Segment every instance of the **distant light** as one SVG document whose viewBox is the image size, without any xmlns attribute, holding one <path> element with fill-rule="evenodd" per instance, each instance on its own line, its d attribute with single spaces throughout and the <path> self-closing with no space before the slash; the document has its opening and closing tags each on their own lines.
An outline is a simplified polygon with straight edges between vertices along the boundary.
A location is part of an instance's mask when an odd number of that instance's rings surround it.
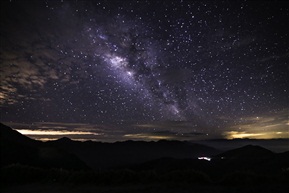
<svg viewBox="0 0 289 193">
<path fill-rule="evenodd" d="M 198 157 L 199 160 L 202 160 L 211 161 L 211 158 L 209 157 Z"/>
</svg>

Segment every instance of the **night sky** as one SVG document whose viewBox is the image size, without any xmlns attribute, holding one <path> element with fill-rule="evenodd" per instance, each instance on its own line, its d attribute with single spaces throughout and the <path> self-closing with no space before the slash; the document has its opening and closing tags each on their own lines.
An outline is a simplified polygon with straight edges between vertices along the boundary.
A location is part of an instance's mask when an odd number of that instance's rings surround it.
<svg viewBox="0 0 289 193">
<path fill-rule="evenodd" d="M 1 21 L 0 25 L 1 45 L 0 49 L 1 81 L 0 99 L 1 111 L 1 121 L 23 133 L 42 140 L 58 138 L 64 136 L 80 140 L 90 139 L 100 141 L 175 139 L 182 140 L 225 138 L 254 138 L 258 139 L 279 138 L 289 138 L 288 106 L 289 16 L 289 6 L 288 2 L 240 1 L 148 1 L 108 1 L 69 1 L 65 0 L 53 1 L 13 1 L 1 1 Z"/>
</svg>

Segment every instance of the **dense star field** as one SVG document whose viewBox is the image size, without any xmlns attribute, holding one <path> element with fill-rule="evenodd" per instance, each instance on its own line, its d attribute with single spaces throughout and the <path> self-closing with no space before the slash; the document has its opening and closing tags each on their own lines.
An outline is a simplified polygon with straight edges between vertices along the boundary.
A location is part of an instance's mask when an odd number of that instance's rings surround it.
<svg viewBox="0 0 289 193">
<path fill-rule="evenodd" d="M 1 1 L 1 21 L 0 25 L 1 45 L 0 49 L 1 79 L 0 101 L 1 109 L 1 121 L 17 129 L 22 133 L 42 140 L 68 136 L 74 139 L 109 141 L 136 139 L 148 140 L 169 139 L 187 140 L 221 138 L 251 138 L 264 139 L 289 137 L 288 124 L 288 78 L 289 40 L 288 35 L 289 7 L 287 2 L 207 1 L 148 1 L 64 1 Z"/>
</svg>

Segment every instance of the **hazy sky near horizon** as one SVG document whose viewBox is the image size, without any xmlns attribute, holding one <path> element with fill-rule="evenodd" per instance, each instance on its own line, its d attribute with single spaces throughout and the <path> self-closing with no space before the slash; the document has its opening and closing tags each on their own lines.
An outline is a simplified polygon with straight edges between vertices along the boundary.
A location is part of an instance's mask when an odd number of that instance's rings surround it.
<svg viewBox="0 0 289 193">
<path fill-rule="evenodd" d="M 221 138 L 252 138 L 256 139 L 289 138 L 288 106 L 289 16 L 289 6 L 288 2 L 214 1 L 189 1 L 183 0 L 161 1 L 107 1 L 69 1 L 65 0 L 53 1 L 12 1 L 1 1 L 0 45 L 0 98 L 1 114 L 0 121 L 34 138 L 45 140 L 66 136 L 80 140 L 114 141 L 132 139 L 148 140 L 169 139 L 187 140 Z"/>
</svg>

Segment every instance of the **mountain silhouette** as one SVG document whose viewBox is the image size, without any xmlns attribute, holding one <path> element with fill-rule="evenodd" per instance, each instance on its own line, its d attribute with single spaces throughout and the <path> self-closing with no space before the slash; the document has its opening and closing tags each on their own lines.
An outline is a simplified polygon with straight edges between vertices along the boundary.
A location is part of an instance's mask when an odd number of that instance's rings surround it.
<svg viewBox="0 0 289 193">
<path fill-rule="evenodd" d="M 236 149 L 230 150 L 219 155 L 217 157 L 221 158 L 230 159 L 238 159 L 242 160 L 247 159 L 264 159 L 272 157 L 274 154 L 273 152 L 269 150 L 259 146 L 253 145 L 247 145 Z"/>
<path fill-rule="evenodd" d="M 34 155 L 37 155 L 38 151 L 37 147 L 39 146 L 40 142 L 36 141 L 33 140 L 23 135 L 7 126 L 0 123 L 0 136 L 1 142 L 0 140 L 1 154 L 1 166 L 13 163 L 19 163 L 26 164 L 33 163 L 33 166 L 37 161 L 37 157 Z"/>
<path fill-rule="evenodd" d="M 41 142 L 34 140 L 28 137 L 23 135 L 15 130 L 14 130 L 7 126 L 1 123 L 0 124 L 0 134 L 1 142 L 4 141 L 5 141 L 5 143 L 9 142 L 14 143 L 32 146 L 36 145 L 41 143 Z"/>
<path fill-rule="evenodd" d="M 289 161 L 289 152 L 279 153 L 274 153 L 260 146 L 248 145 L 221 153 L 217 149 L 207 146 L 189 142 L 163 140 L 156 142 L 132 141 L 106 143 L 89 141 L 81 142 L 72 140 L 66 137 L 54 141 L 42 142 L 31 139 L 2 124 L 0 130 L 1 174 L 2 182 L 8 188 L 18 184 L 25 184 L 50 185 L 55 183 L 69 185 L 85 184 L 86 187 L 108 188 L 106 192 L 111 192 L 111 187 L 118 188 L 155 186 L 159 187 L 163 185 L 167 187 L 187 187 L 191 188 L 208 185 L 211 189 L 223 187 L 241 187 L 246 186 L 251 187 L 261 187 L 265 184 L 270 188 L 269 192 L 277 187 L 278 191 L 288 187 Z M 264 192 L 267 188 L 260 188 L 260 192 Z M 198 159 L 205 156 L 212 159 Z M 140 192 L 147 192 L 148 188 Z M 163 192 L 163 190 L 153 192 Z M 196 192 L 191 190 L 186 192 Z"/>
<path fill-rule="evenodd" d="M 166 158 L 162 158 L 153 160 L 140 164 L 132 166 L 131 168 L 138 171 L 151 170 L 160 172 L 180 170 L 183 171 L 191 170 L 196 171 L 200 171 L 210 175 L 213 178 L 217 179 L 224 175 L 236 172 L 245 171 L 256 172 L 257 174 L 274 175 L 280 174 L 280 172 L 289 170 L 289 152 L 279 153 L 274 153 L 269 150 L 259 146 L 251 145 L 247 145 L 242 147 L 224 152 L 215 156 L 212 156 L 210 161 L 205 160 L 201 160 L 194 158 L 186 159 Z"/>
<path fill-rule="evenodd" d="M 66 137 L 54 141 L 42 142 L 31 139 L 6 126 L 1 124 L 0 134 L 1 144 L 1 167 L 11 164 L 17 163 L 32 166 L 48 168 L 61 168 L 77 170 L 78 169 L 86 169 L 90 168 L 96 171 L 105 170 L 115 170 L 127 168 L 136 171 L 145 171 L 150 170 L 162 172 L 177 170 L 192 170 L 204 172 L 216 178 L 224 174 L 237 171 L 251 171 L 259 173 L 274 174 L 285 170 L 287 171 L 289 167 L 289 152 L 279 153 L 275 153 L 262 147 L 253 145 L 248 145 L 221 153 L 217 149 L 207 146 L 189 142 L 160 140 L 156 142 L 133 141 L 129 141 L 110 143 L 88 141 L 82 142 L 78 141 L 74 141 Z M 211 157 L 211 161 L 201 160 L 197 159 L 201 156 Z"/>
<path fill-rule="evenodd" d="M 5 125 L 1 124 L 0 134 L 1 142 L 1 166 L 17 163 L 28 165 L 43 167 L 51 167 L 77 169 L 87 168 L 86 166 L 95 170 L 104 169 L 120 168 L 143 163 L 149 161 L 166 157 L 177 158 L 175 159 L 195 158 L 206 155 L 213 155 L 220 152 L 217 149 L 203 145 L 196 144 L 188 142 L 162 140 L 157 142 L 131 141 L 108 143 L 96 142 L 88 141 L 84 142 L 74 141 L 66 137 L 61 138 L 57 140 L 45 142 L 37 141 L 25 136 Z"/>
<path fill-rule="evenodd" d="M 216 164 L 221 168 L 223 172 L 242 171 L 250 171 L 260 173 L 267 173 L 267 174 L 280 172 L 280 171 L 289 167 L 289 153 L 274 153 L 271 151 L 262 147 L 254 145 L 247 145 L 242 147 L 224 152 L 215 156 L 214 157 Z"/>
<path fill-rule="evenodd" d="M 25 136 L 5 125 L 0 122 L 0 136 L 1 162 L 1 167 L 6 165 L 15 164 L 21 164 L 40 167 L 49 168 L 54 168 L 77 169 L 88 169 L 84 162 L 83 162 L 73 154 L 69 153 L 58 148 L 52 147 L 42 142 L 31 139 Z"/>
<path fill-rule="evenodd" d="M 81 142 L 69 140 L 65 138 L 63 138 L 55 141 L 45 142 L 51 146 L 61 148 L 66 151 L 72 153 L 76 155 L 81 159 L 90 167 L 96 170 L 100 169 L 104 169 L 124 167 L 132 165 L 137 164 L 143 163 L 151 160 L 158 159 L 166 157 L 182 159 L 189 158 L 195 158 L 206 155 L 208 156 L 213 155 L 220 152 L 220 151 L 214 148 L 203 145 L 196 144 L 187 142 L 175 141 L 169 141 L 163 140 L 156 142 L 133 141 L 129 141 L 110 143 L 95 142 L 89 141 L 85 142 Z"/>
</svg>

